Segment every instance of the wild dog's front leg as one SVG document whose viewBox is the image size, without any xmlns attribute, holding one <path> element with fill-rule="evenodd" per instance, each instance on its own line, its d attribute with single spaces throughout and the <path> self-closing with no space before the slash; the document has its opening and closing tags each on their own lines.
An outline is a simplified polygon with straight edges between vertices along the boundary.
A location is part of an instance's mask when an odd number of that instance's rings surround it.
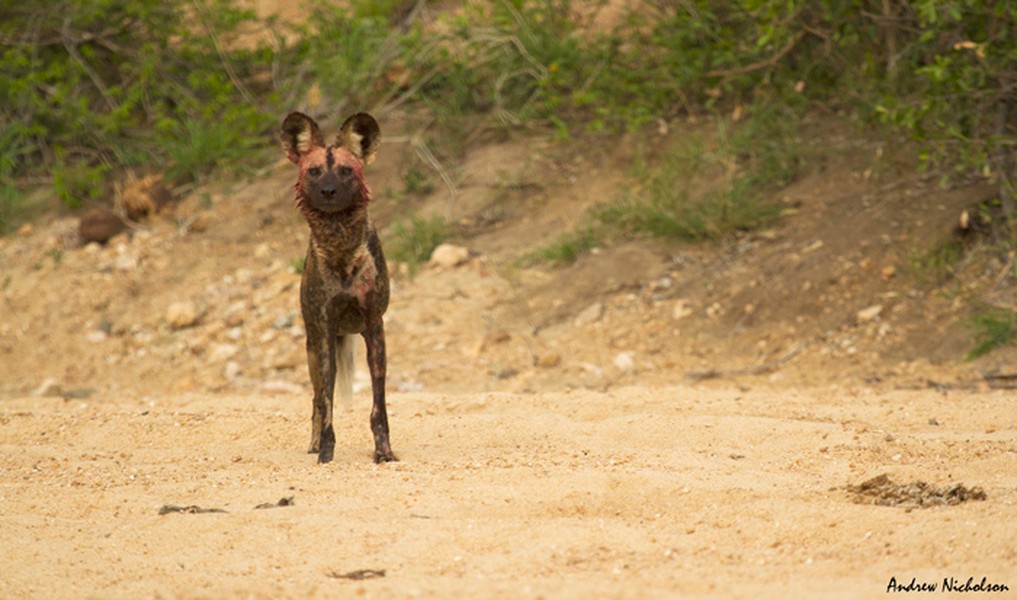
<svg viewBox="0 0 1017 600">
<path fill-rule="evenodd" d="M 322 328 L 307 326 L 307 347 L 309 374 L 314 392 L 313 400 L 312 431 L 310 453 L 318 452 L 318 463 L 328 463 L 334 458 L 335 436 L 333 424 L 333 400 L 336 372 L 335 357 L 336 350 L 335 337 L 327 334 L 327 328 Z"/>
<path fill-rule="evenodd" d="M 376 463 L 393 461 L 397 460 L 391 449 L 385 397 L 386 363 L 386 354 L 383 322 L 381 315 L 373 315 L 369 321 L 363 335 L 367 349 L 367 357 L 372 380 L 373 404 L 370 421 L 376 447 L 374 457 Z"/>
<path fill-rule="evenodd" d="M 311 441 L 308 450 L 308 454 L 318 454 L 321 448 L 321 436 L 322 422 L 324 414 L 323 403 L 319 403 L 319 399 L 318 390 L 321 389 L 320 378 L 318 369 L 319 361 L 316 344 L 314 348 L 308 338 L 307 347 L 307 355 L 308 369 L 313 390 L 315 391 L 312 401 L 312 424 Z"/>
</svg>

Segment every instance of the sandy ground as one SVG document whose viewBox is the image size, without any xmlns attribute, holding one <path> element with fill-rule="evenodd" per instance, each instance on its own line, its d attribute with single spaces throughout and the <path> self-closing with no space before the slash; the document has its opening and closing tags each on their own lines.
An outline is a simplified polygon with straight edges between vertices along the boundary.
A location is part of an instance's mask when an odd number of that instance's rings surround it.
<svg viewBox="0 0 1017 600">
<path fill-rule="evenodd" d="M 0 405 L 0 598 L 151 598 L 498 597 L 505 598 L 788 597 L 865 598 L 885 595 L 891 579 L 942 584 L 944 577 L 1009 586 L 991 597 L 1017 597 L 1017 430 L 1012 393 L 858 392 L 834 387 L 792 391 L 681 387 L 629 387 L 611 391 L 461 394 L 392 393 L 390 399 L 394 446 L 400 463 L 373 465 L 366 404 L 340 411 L 335 463 L 321 467 L 304 451 L 309 433 L 309 400 L 298 395 L 174 395 L 144 398 L 16 398 Z M 845 487 L 886 472 L 896 481 L 981 486 L 988 500 L 919 509 L 856 504 Z M 223 509 L 225 513 L 159 513 L 164 504 Z M 290 497 L 293 505 L 258 510 L 255 506 Z"/>
</svg>

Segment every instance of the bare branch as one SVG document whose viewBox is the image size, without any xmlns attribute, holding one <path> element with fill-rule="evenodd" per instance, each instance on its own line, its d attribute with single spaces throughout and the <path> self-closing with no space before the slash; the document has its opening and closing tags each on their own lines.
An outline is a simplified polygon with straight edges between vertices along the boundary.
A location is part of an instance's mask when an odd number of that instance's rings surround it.
<svg viewBox="0 0 1017 600">
<path fill-rule="evenodd" d="M 106 102 L 111 111 L 116 110 L 117 104 L 109 94 L 107 86 L 95 71 L 83 58 L 77 48 L 77 46 L 70 37 L 69 33 L 69 29 L 71 22 L 71 15 L 66 15 L 62 28 L 62 32 L 65 36 L 63 44 L 68 53 L 83 69 L 92 81 Z"/>
<path fill-rule="evenodd" d="M 191 0 L 192 4 L 205 22 L 207 32 L 223 67 L 231 81 L 247 102 L 254 106 L 258 105 L 244 83 L 240 80 L 235 71 L 232 64 L 226 54 L 222 49 L 219 39 L 214 27 L 208 25 L 207 16 L 207 12 L 203 3 L 199 0 Z"/>
<path fill-rule="evenodd" d="M 807 32 L 803 30 L 800 30 L 774 55 L 764 60 L 744 66 L 727 69 L 718 69 L 709 71 L 704 74 L 705 77 L 727 77 L 746 74 L 758 70 L 775 66 L 780 60 L 790 52 L 801 39 L 803 39 Z"/>
</svg>

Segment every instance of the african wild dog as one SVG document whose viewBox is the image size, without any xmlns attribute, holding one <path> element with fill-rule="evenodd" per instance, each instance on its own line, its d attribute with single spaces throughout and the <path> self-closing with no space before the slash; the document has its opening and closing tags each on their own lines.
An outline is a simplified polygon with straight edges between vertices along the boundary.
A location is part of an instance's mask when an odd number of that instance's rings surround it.
<svg viewBox="0 0 1017 600">
<path fill-rule="evenodd" d="M 303 113 L 293 112 L 282 123 L 281 140 L 289 159 L 299 167 L 295 204 L 309 224 L 310 236 L 301 285 L 301 307 L 305 325 L 309 374 L 314 392 L 310 453 L 318 453 L 318 463 L 329 463 L 334 456 L 333 396 L 337 378 L 344 399 L 352 396 L 353 363 L 355 335 L 360 333 L 365 340 L 373 390 L 373 405 L 370 421 L 375 443 L 374 462 L 397 460 L 391 450 L 385 400 L 386 358 L 383 319 L 389 300 L 389 283 L 386 264 L 378 237 L 368 215 L 371 194 L 363 176 L 363 166 L 372 162 L 380 141 L 380 130 L 374 118 L 366 113 L 355 114 L 344 122 L 334 144 L 327 145 L 316 122 Z"/>
</svg>

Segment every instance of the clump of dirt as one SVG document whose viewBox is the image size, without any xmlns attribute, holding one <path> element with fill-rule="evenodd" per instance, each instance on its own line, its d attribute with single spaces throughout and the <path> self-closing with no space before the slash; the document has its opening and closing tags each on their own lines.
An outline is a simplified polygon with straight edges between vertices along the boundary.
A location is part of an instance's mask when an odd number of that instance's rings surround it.
<svg viewBox="0 0 1017 600">
<path fill-rule="evenodd" d="M 256 509 L 264 509 L 280 507 L 293 506 L 294 504 L 294 497 L 292 496 L 281 498 L 278 502 L 272 503 L 261 503 L 254 507 Z"/>
<path fill-rule="evenodd" d="M 850 485 L 846 488 L 856 503 L 886 506 L 900 506 L 908 509 L 938 506 L 953 506 L 969 501 L 979 500 L 983 501 L 987 499 L 985 491 L 977 486 L 969 488 L 960 483 L 948 486 L 937 486 L 920 480 L 903 484 L 894 483 L 885 472 L 858 485 Z"/>
</svg>

